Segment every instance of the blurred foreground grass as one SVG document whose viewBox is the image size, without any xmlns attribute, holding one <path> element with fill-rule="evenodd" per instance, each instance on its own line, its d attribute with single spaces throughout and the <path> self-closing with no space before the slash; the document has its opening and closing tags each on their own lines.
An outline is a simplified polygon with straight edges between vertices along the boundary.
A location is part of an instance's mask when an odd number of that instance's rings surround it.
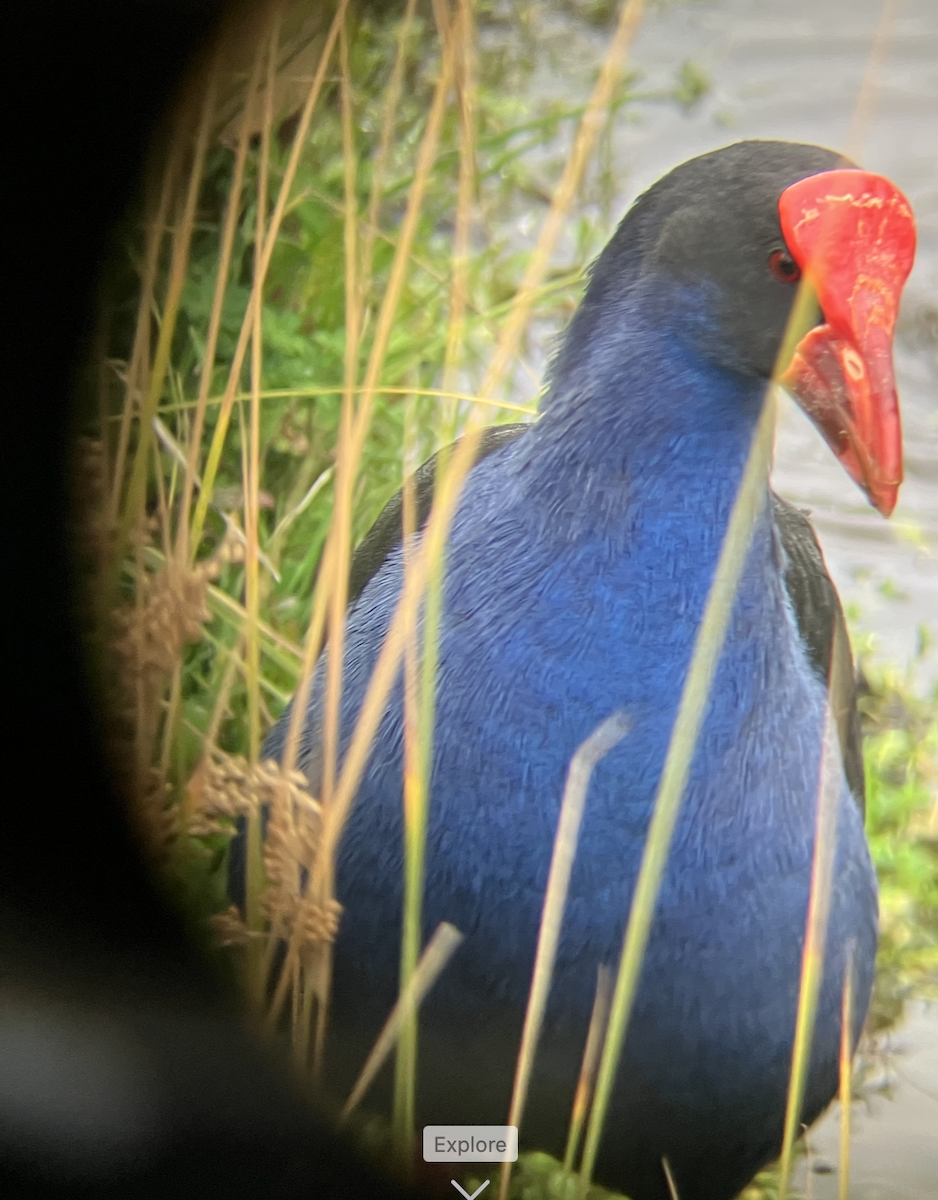
<svg viewBox="0 0 938 1200">
<path fill-rule="evenodd" d="M 482 391 L 489 422 L 534 415 L 544 350 L 575 308 L 586 266 L 612 230 L 611 117 L 665 101 L 686 110 L 707 85 L 691 64 L 677 65 L 671 93 L 640 93 L 634 73 L 617 77 L 602 107 L 604 125 L 563 215 L 563 238 L 551 245 L 534 295 L 523 296 L 537 225 L 551 214 L 583 110 L 560 99 L 535 99 L 527 87 L 536 37 L 531 5 L 444 3 L 350 9 L 310 1 L 270 9 L 248 51 L 230 45 L 182 111 L 150 179 L 141 225 L 130 230 L 104 308 L 100 373 L 83 432 L 84 541 L 100 640 L 116 633 L 115 742 L 173 896 L 199 924 L 228 906 L 225 863 L 232 817 L 250 797 L 255 819 L 265 794 L 258 763 L 260 739 L 297 687 L 311 614 L 333 582 L 322 561 L 338 507 L 344 418 L 371 405 L 358 460 L 346 475 L 351 506 L 345 538 L 353 546 L 413 467 L 464 427 Z M 907 678 L 865 660 L 869 838 L 881 882 L 882 938 L 871 1034 L 898 1020 L 907 999 L 935 988 L 938 968 L 938 697 L 918 700 Z M 296 877 L 289 894 L 222 929 L 250 952 L 270 930 L 289 928 L 300 899 Z M 567 1195 L 570 1182 L 547 1157 L 533 1154 L 518 1167 L 514 1194 L 534 1199 Z M 526 319 L 495 397 L 481 385 L 521 297 Z M 296 105 L 278 109 L 281 82 L 319 97 L 305 135 L 299 137 Z M 296 974 L 293 1019 L 305 1057 L 313 983 Z M 429 115 L 446 71 L 459 83 L 444 95 L 438 131 L 428 140 Z M 321 922 L 310 938 L 327 949 L 335 929 Z M 418 182 L 421 192 L 408 242 L 403 233 Z M 377 336 L 395 287 L 386 344 Z M 202 820 L 211 800 L 225 831 Z M 601 6 L 584 4 L 592 20 L 605 21 Z M 318 820 L 318 798 L 298 796 Z M 268 881 L 287 872 L 268 859 Z M 342 26 L 325 55 L 327 31 Z M 758 1193 L 771 1197 L 771 1173 Z"/>
</svg>

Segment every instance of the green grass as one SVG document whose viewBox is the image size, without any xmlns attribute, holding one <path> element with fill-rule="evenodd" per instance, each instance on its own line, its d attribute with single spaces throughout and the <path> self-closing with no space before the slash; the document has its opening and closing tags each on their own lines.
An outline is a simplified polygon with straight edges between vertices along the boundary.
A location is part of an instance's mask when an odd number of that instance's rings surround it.
<svg viewBox="0 0 938 1200">
<path fill-rule="evenodd" d="M 260 19 L 254 45 L 224 42 L 211 71 L 192 79 L 153 163 L 140 211 L 127 222 L 125 256 L 114 263 L 103 306 L 101 339 L 106 348 L 81 430 L 96 487 L 86 486 L 84 556 L 90 579 L 91 645 L 116 650 L 101 668 L 110 696 L 109 733 L 140 823 L 180 906 L 199 925 L 226 907 L 225 844 L 237 812 L 256 814 L 264 785 L 256 770 L 260 740 L 298 690 L 324 636 L 341 637 L 341 561 L 413 468 L 482 413 L 487 424 L 534 414 L 542 370 L 530 354 L 568 319 L 582 290 L 584 269 L 609 235 L 613 191 L 609 128 L 624 109 L 665 102 L 687 109 L 707 83 L 688 63 L 676 68 L 673 90 L 641 93 L 610 52 L 600 70 L 596 106 L 607 128 L 595 141 L 586 106 L 523 98 L 539 44 L 532 9 L 467 3 L 348 9 L 336 4 L 273 8 Z M 263 865 L 255 815 L 250 817 L 247 909 L 250 991 L 263 1004 L 258 936 L 301 928 L 296 853 L 317 858 L 310 900 L 327 917 L 332 895 L 327 858 L 292 831 L 279 840 L 283 862 Z M 313 995 L 324 1012 L 331 950 L 323 939 L 315 956 L 288 984 L 299 1054 L 306 1053 Z M 426 771 L 433 686 L 433 656 L 415 650 L 421 698 L 416 728 L 418 774 Z M 420 855 L 410 870 L 409 927 L 419 929 Z M 325 814 L 342 779 L 305 801 Z M 228 773 L 249 781 L 239 798 L 218 783 Z M 279 84 L 294 86 L 292 110 L 278 107 Z M 419 946 L 411 937 L 403 975 L 412 971 Z M 580 158 L 568 151 L 586 128 Z M 430 605 L 440 570 L 430 565 Z"/>
<path fill-rule="evenodd" d="M 153 171 L 142 212 L 128 227 L 124 259 L 115 266 L 106 303 L 107 355 L 83 429 L 102 467 L 97 494 L 88 500 L 86 550 L 101 643 L 115 607 L 127 636 L 112 675 L 115 741 L 177 902 L 200 925 L 227 906 L 225 864 L 232 813 L 214 796 L 217 832 L 190 836 L 187 822 L 206 801 L 205 767 L 243 757 L 246 778 L 256 769 L 257 742 L 298 688 L 310 623 L 335 636 L 327 609 L 337 586 L 323 557 L 344 485 L 352 500 L 345 549 L 357 543 L 406 474 L 480 410 L 471 400 L 485 384 L 486 420 L 518 420 L 518 408 L 533 414 L 540 386 L 539 346 L 564 325 L 580 296 L 584 270 L 612 230 L 614 184 L 608 121 L 563 212 L 565 242 L 548 246 L 528 311 L 518 288 L 532 265 L 533 233 L 555 203 L 569 146 L 585 108 L 525 99 L 537 41 L 536 7 L 478 4 L 474 14 L 486 49 L 473 69 L 435 27 L 430 4 L 417 6 L 411 26 L 366 6 L 346 23 L 302 141 L 279 110 L 244 126 L 197 81 L 177 115 L 174 141 Z M 867 664 L 868 829 L 882 894 L 882 940 L 872 1026 L 875 1032 L 898 1018 L 906 998 L 934 989 L 938 965 L 938 823 L 935 806 L 938 701 L 917 699 L 899 674 Z M 253 62 L 221 58 L 216 96 L 237 98 L 275 72 L 266 54 L 271 34 L 282 52 L 309 44 L 292 8 L 279 26 L 267 28 Z M 605 105 L 613 121 L 664 101 L 686 110 L 708 86 L 694 64 L 683 63 L 669 92 L 643 92 L 634 72 L 616 81 Z M 232 404 L 204 529 L 184 496 L 187 458 L 202 477 L 227 390 Z M 312 999 L 329 990 L 326 951 L 291 982 L 299 1054 L 307 1057 Z M 564 1196 L 569 1182 L 545 1156 L 527 1157 L 514 1175 L 513 1195 Z M 351 469 L 342 457 L 370 370 L 379 382 L 366 434 Z M 451 69 L 469 103 L 447 97 L 437 138 L 428 125 L 438 78 Z M 520 311 L 522 335 L 503 379 L 488 380 L 489 365 Z M 254 326 L 249 308 L 266 237 L 276 234 Z M 421 673 L 419 646 L 412 655 L 422 711 L 432 711 L 432 664 Z M 569 0 L 569 7 L 597 25 L 608 24 L 617 6 Z M 270 931 L 260 905 L 260 863 L 253 884 L 253 932 Z M 141 420 L 140 396 L 154 400 L 158 429 Z M 406 212 L 419 190 L 411 244 L 403 243 Z M 458 254 L 460 222 L 472 217 L 468 255 Z M 246 331 L 253 335 L 241 370 L 231 368 Z M 418 728 L 416 762 L 427 763 L 426 731 Z M 285 906 L 271 916 L 278 937 L 288 926 Z M 419 864 L 415 858 L 411 891 L 420 899 Z M 347 344 L 350 313 L 361 320 Z M 281 195 L 284 219 L 271 226 Z M 354 267 L 346 261 L 352 230 Z"/>
<path fill-rule="evenodd" d="M 190 606 L 188 632 L 175 634 L 175 664 L 140 662 L 126 646 L 121 665 L 147 677 L 142 697 L 133 679 L 118 681 L 122 739 L 133 744 L 137 792 L 144 772 L 154 772 L 172 815 L 185 819 L 191 777 L 208 750 L 249 757 L 251 727 L 269 728 L 294 692 L 335 505 L 346 346 L 345 234 L 349 196 L 336 68 L 327 77 L 299 157 L 263 286 L 257 396 L 252 396 L 251 349 L 234 384 L 234 400 L 204 527 L 179 557 L 200 491 L 183 501 L 186 458 L 202 476 L 249 304 L 258 251 L 257 204 L 272 213 L 293 153 L 290 122 L 261 137 L 256 119 L 242 145 L 229 97 L 244 94 L 252 64 L 242 58 L 222 61 L 215 95 L 224 97 L 225 135 L 198 79 L 178 115 L 169 151 L 155 163 L 143 209 L 127 227 L 125 256 L 113 263 L 103 319 L 109 342 L 98 394 L 90 399 L 83 431 L 103 466 L 103 481 L 86 514 L 97 535 L 87 540 L 101 638 L 116 605 L 131 631 L 145 625 L 151 646 L 166 634 L 148 608 L 152 587 L 195 563 L 217 562 L 204 596 L 207 617 Z M 379 374 L 381 383 L 356 469 L 350 535 L 355 544 L 410 470 L 463 426 L 473 404 L 438 393 L 476 394 L 531 257 L 531 234 L 518 237 L 517 218 L 543 214 L 563 169 L 568 136 L 577 128 L 584 108 L 523 99 L 536 45 L 527 14 L 476 4 L 476 17 L 489 50 L 479 57 L 472 91 L 474 131 L 471 252 L 462 269 L 463 314 L 454 338 L 454 220 L 458 220 L 463 139 L 455 96 L 447 104 Z M 361 327 L 354 367 L 362 381 L 387 288 L 441 58 L 440 40 L 428 8 L 420 6 L 405 38 L 401 15 L 367 8 L 349 24 L 348 68 L 353 109 L 352 205 L 357 214 Z M 584 270 L 610 231 L 611 165 L 602 139 L 565 222 L 570 238 L 536 290 L 528 319 L 542 339 L 565 324 L 581 292 Z M 224 901 L 224 865 L 217 842 L 173 838 L 169 864 L 183 906 L 201 919 Z M 533 346 L 526 330 L 502 388 L 516 407 L 485 406 L 488 423 L 535 411 L 541 371 L 526 361 Z M 687 64 L 676 69 L 673 92 L 639 95 L 634 74 L 614 86 L 610 114 L 646 103 L 688 105 L 706 84 Z M 158 434 L 137 419 L 139 395 L 154 395 Z M 296 21 L 288 12 L 278 32 L 281 49 L 295 49 Z M 257 404 L 259 478 L 249 478 L 252 423 Z M 389 101 L 399 44 L 403 81 L 395 105 Z M 259 658 L 253 663 L 243 641 L 259 621 Z M 253 77 L 261 81 L 268 70 L 261 38 Z M 200 120 L 206 149 L 202 161 L 191 153 Z M 170 352 L 164 374 L 154 374 L 160 342 Z M 218 276 L 226 228 L 230 234 L 229 267 Z"/>
<path fill-rule="evenodd" d="M 865 751 L 868 791 L 867 832 L 880 886 L 880 937 L 877 983 L 872 1012 L 873 1030 L 893 1024 L 909 996 L 938 997 L 938 694 L 925 699 L 914 692 L 899 669 L 865 664 L 871 691 L 861 700 L 866 731 Z"/>
</svg>

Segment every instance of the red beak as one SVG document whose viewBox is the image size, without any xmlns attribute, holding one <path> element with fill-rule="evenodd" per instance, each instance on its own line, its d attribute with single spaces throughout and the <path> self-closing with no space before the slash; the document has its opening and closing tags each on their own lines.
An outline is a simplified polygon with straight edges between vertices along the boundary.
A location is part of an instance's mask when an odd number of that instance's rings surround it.
<svg viewBox="0 0 938 1200">
<path fill-rule="evenodd" d="M 790 186 L 780 195 L 779 206 L 782 232 L 789 251 L 816 292 L 825 323 L 811 330 L 798 344 L 780 383 L 794 395 L 825 437 L 840 462 L 884 517 L 890 515 L 895 506 L 902 477 L 901 425 L 892 362 L 892 339 L 901 291 L 911 269 L 917 239 L 911 207 L 895 186 L 883 177 L 853 168 L 815 174 Z"/>
</svg>

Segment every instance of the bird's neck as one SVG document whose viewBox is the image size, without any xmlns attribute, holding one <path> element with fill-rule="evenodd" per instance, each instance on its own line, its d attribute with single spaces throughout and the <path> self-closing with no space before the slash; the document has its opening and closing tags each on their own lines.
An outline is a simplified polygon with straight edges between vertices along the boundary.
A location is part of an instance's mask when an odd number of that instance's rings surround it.
<svg viewBox="0 0 938 1200">
<path fill-rule="evenodd" d="M 619 533 L 631 541 L 641 526 L 679 522 L 722 532 L 739 485 L 765 394 L 766 381 L 713 365 L 688 351 L 651 310 L 602 314 L 605 324 L 571 354 L 569 334 L 520 477 L 529 501 L 539 504 L 559 533 L 564 525 L 567 538 Z"/>
</svg>

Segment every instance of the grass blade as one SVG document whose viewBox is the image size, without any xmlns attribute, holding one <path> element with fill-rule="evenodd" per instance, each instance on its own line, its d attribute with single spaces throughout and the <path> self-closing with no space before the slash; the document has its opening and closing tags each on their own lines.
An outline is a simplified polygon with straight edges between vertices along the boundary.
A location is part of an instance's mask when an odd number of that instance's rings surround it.
<svg viewBox="0 0 938 1200">
<path fill-rule="evenodd" d="M 232 358 L 227 385 L 213 435 L 203 476 L 203 487 L 190 525 L 190 558 L 196 555 L 212 494 L 237 388 L 247 350 L 252 327 L 253 292 L 261 289 L 268 269 L 315 108 L 324 84 L 327 71 L 345 15 L 349 0 L 339 0 L 294 136 L 293 142 L 252 285 L 252 292 Z"/>
<path fill-rule="evenodd" d="M 852 1065 L 853 989 L 854 983 L 853 962 L 854 948 L 852 944 L 848 949 L 842 996 L 839 1095 L 841 1112 L 839 1149 L 838 1200 L 848 1200 L 850 1171 L 850 1150 L 853 1076 Z"/>
<path fill-rule="evenodd" d="M 643 14 L 645 0 L 624 0 L 615 34 L 601 68 L 597 82 L 579 125 L 572 150 L 554 194 L 551 207 L 546 217 L 480 390 L 485 396 L 499 386 L 518 351 L 538 289 L 542 286 L 554 250 L 562 234 L 564 222 L 582 182 L 597 138 L 608 113 L 615 87 L 622 75 L 626 53 Z"/>
<path fill-rule="evenodd" d="M 571 759 L 560 810 L 543 906 L 531 984 L 519 1051 L 507 1124 L 520 1127 L 522 1119 L 554 969 L 571 875 L 590 781 L 595 767 L 627 734 L 631 722 L 623 712 L 617 712 L 600 724 L 578 748 Z M 500 1200 L 507 1200 L 512 1164 L 507 1161 L 502 1164 L 499 1192 Z"/>
<path fill-rule="evenodd" d="M 123 514 L 119 522 L 114 557 L 115 571 L 119 571 L 119 565 L 132 529 L 143 513 L 146 497 L 147 464 L 152 436 L 152 423 L 170 364 L 172 345 L 189 258 L 190 247 L 216 95 L 218 64 L 217 59 L 212 65 L 204 90 L 186 196 L 174 235 L 169 280 L 157 344 L 146 393 L 141 402 L 138 425 L 138 441 L 130 473 Z"/>
<path fill-rule="evenodd" d="M 225 296 L 230 274 L 232 253 L 239 216 L 253 105 L 257 92 L 263 58 L 263 43 L 259 43 L 253 64 L 240 123 L 231 183 L 229 188 L 220 240 L 218 264 L 204 352 L 201 365 L 199 388 L 192 427 L 181 501 L 179 508 L 175 553 L 180 567 L 187 561 L 189 553 L 189 519 L 193 493 L 196 483 L 196 472 L 213 376 Z"/>
<path fill-rule="evenodd" d="M 440 73 L 417 158 L 417 165 L 376 327 L 365 375 L 362 397 L 354 417 L 349 452 L 350 467 L 345 480 L 346 488 L 351 489 L 367 431 L 409 259 L 409 255 L 437 149 L 453 73 L 453 55 L 444 42 Z M 312 869 L 307 893 L 318 903 L 325 903 L 332 895 L 334 884 L 334 854 L 374 733 L 370 719 L 376 712 L 366 696 L 369 724 L 364 726 L 361 713 L 335 794 L 325 814 L 322 846 Z M 327 589 L 347 589 L 348 575 L 337 568 L 343 542 L 349 535 L 333 525 L 324 552 L 316 603 L 324 581 Z M 383 649 L 378 661 L 386 663 L 380 691 L 373 678 L 367 694 L 376 700 L 385 683 L 389 690 L 403 651 L 403 641 L 395 639 L 387 659 Z M 281 978 L 275 991 L 268 1020 L 276 1021 L 286 995 L 286 977 L 298 953 L 297 936 L 290 941 Z M 298 692 L 287 737 L 285 760 L 298 741 L 306 710 L 300 707 Z M 322 973 L 328 974 L 332 946 L 322 948 Z M 408 626 L 416 620 L 416 605 L 398 609 L 406 613 Z M 425 586 L 425 573 L 420 570 L 420 592 Z M 414 600 L 420 602 L 415 589 L 409 589 Z M 323 1002 L 327 987 L 321 978 Z M 406 628 L 398 627 L 401 640 Z M 308 685 L 304 690 L 308 704 Z"/>
<path fill-rule="evenodd" d="M 149 367 L 150 335 L 157 269 L 165 235 L 169 210 L 180 164 L 182 141 L 180 137 L 171 141 L 162 175 L 158 200 L 151 218 L 147 223 L 146 242 L 136 325 L 129 362 L 126 369 L 124 402 L 121 410 L 112 486 L 108 507 L 108 527 L 112 529 L 118 518 L 133 416 L 138 411 Z"/>
<path fill-rule="evenodd" d="M 251 397 L 244 484 L 244 516 L 246 541 L 244 571 L 246 620 L 244 630 L 249 762 L 255 766 L 259 760 L 261 741 L 260 669 L 260 587 L 259 562 L 260 424 L 263 341 L 263 284 L 261 257 L 265 226 L 273 110 L 273 89 L 280 32 L 279 11 L 274 7 L 270 24 L 257 183 L 253 266 L 256 284 L 252 289 L 249 308 L 251 321 L 251 354 L 250 363 Z M 252 809 L 247 818 L 245 892 L 245 920 L 249 931 L 262 932 L 265 924 L 261 900 L 265 879 L 260 812 Z M 259 939 L 253 938 L 248 941 L 248 976 L 249 994 L 256 1010 L 262 1007 L 265 984 L 264 947 Z M 246 103 L 244 120 L 246 126 L 248 107 Z"/>
<path fill-rule="evenodd" d="M 778 1192 L 779 1200 L 787 1200 L 793 1166 L 794 1147 L 801 1129 L 801 1113 L 807 1077 L 818 1000 L 823 973 L 827 926 L 830 913 L 838 808 L 843 781 L 843 773 L 837 729 L 832 707 L 829 703 L 826 710 L 810 893 L 807 915 L 790 1079 L 780 1162 Z"/>
<path fill-rule="evenodd" d="M 603 964 L 597 968 L 597 981 L 593 1007 L 578 1081 L 571 1113 L 571 1117 L 563 1164 L 564 1172 L 572 1172 L 579 1147 L 583 1127 L 591 1101 L 597 1066 L 607 1027 L 612 991 L 612 977 L 610 969 Z"/>
<path fill-rule="evenodd" d="M 365 1064 L 341 1113 L 340 1123 L 344 1123 L 364 1097 L 381 1067 L 386 1060 L 408 1015 L 417 1009 L 438 978 L 463 938 L 462 933 L 449 923 L 442 922 L 433 935 L 407 985 L 400 995 Z"/>
<path fill-rule="evenodd" d="M 383 194 L 387 163 L 399 105 L 410 37 L 412 30 L 417 0 L 407 0 L 398 35 L 395 57 L 390 78 L 385 94 L 385 103 L 378 146 L 375 152 L 372 169 L 372 179 L 364 235 L 362 243 L 361 282 L 363 296 L 367 294 L 371 282 L 375 241 L 378 228 L 378 214 Z"/>
</svg>

